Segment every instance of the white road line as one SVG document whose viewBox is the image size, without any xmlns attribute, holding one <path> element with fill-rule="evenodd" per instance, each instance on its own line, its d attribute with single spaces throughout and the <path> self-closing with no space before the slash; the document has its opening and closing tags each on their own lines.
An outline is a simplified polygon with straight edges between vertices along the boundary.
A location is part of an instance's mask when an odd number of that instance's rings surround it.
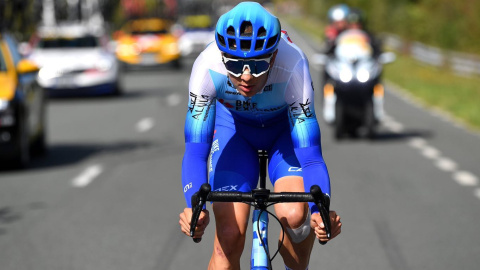
<svg viewBox="0 0 480 270">
<path fill-rule="evenodd" d="M 170 94 L 166 99 L 168 105 L 174 107 L 172 106 L 176 106 L 180 104 L 182 100 L 180 95 L 175 93 L 176 94 Z"/>
<path fill-rule="evenodd" d="M 410 140 L 409 143 L 410 146 L 419 150 L 423 156 L 429 159 L 433 160 L 434 163 L 440 170 L 452 173 L 452 178 L 459 184 L 463 186 L 468 186 L 473 187 L 479 185 L 479 180 L 477 176 L 467 171 L 458 171 L 458 167 L 456 163 L 452 160 L 448 158 L 441 156 L 441 152 L 437 149 L 433 147 L 428 145 L 427 141 L 423 138 L 415 137 Z M 386 121 L 385 126 L 393 130 L 392 127 L 397 123 L 392 117 L 388 117 L 388 121 Z M 480 199 L 480 188 L 476 188 L 474 192 L 475 196 Z"/>
<path fill-rule="evenodd" d="M 145 118 L 141 120 L 136 124 L 136 130 L 139 132 L 144 132 L 148 131 L 153 128 L 154 124 L 154 120 L 151 118 Z"/>
<path fill-rule="evenodd" d="M 91 183 L 98 175 L 100 175 L 103 170 L 103 166 L 96 164 L 98 165 L 92 165 L 86 168 L 82 173 L 72 180 L 72 185 L 75 187 L 84 187 Z"/>
<path fill-rule="evenodd" d="M 404 129 L 403 125 L 401 123 L 397 122 L 394 120 L 390 119 L 390 120 L 384 122 L 384 126 L 385 126 L 391 130 L 393 132 L 394 132 L 398 133 L 403 131 Z"/>
<path fill-rule="evenodd" d="M 476 186 L 478 183 L 478 179 L 476 176 L 469 172 L 465 171 L 458 171 L 453 174 L 453 179 L 461 185 L 466 186 Z"/>
<path fill-rule="evenodd" d="M 440 151 L 437 149 L 433 147 L 429 146 L 424 146 L 422 150 L 422 155 L 429 159 L 436 159 L 440 157 Z"/>
<path fill-rule="evenodd" d="M 457 164 L 453 161 L 450 159 L 444 157 L 440 157 L 435 163 L 436 166 L 440 169 L 447 172 L 452 172 L 456 170 L 457 168 Z"/>
<path fill-rule="evenodd" d="M 414 138 L 410 140 L 409 145 L 415 148 L 419 149 L 423 148 L 426 144 L 426 140 L 416 137 L 418 138 Z"/>
</svg>

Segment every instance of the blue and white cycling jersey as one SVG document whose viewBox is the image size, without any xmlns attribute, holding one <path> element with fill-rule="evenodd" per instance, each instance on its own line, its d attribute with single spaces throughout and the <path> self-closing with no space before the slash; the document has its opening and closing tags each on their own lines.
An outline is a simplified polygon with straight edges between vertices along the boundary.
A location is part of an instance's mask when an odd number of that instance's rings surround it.
<svg viewBox="0 0 480 270">
<path fill-rule="evenodd" d="M 272 182 L 284 176 L 291 175 L 303 175 L 305 191 L 309 191 L 311 185 L 318 184 L 324 193 L 330 194 L 330 182 L 327 169 L 321 153 L 320 132 L 314 109 L 313 83 L 310 76 L 307 57 L 289 38 L 283 30 L 275 62 L 269 71 L 267 81 L 262 91 L 250 98 L 244 97 L 232 86 L 221 58 L 221 52 L 213 42 L 199 55 L 194 64 L 189 84 L 189 102 L 185 125 L 185 137 L 186 147 L 182 167 L 182 182 L 187 205 L 191 207 L 190 198 L 207 179 L 207 171 L 209 171 L 213 189 L 225 190 L 227 186 L 237 190 L 246 191 L 254 187 L 258 178 L 258 161 L 256 154 L 258 149 L 269 150 L 269 175 Z M 311 204 L 313 212 L 317 212 L 316 207 Z M 223 160 L 228 162 L 218 162 L 221 155 Z M 206 164 L 210 154 L 210 164 Z"/>
</svg>

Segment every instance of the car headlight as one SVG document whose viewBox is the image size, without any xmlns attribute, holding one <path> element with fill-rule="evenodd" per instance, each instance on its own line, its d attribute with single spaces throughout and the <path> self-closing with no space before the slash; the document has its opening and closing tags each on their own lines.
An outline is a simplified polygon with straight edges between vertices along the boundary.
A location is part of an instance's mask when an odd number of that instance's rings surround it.
<svg viewBox="0 0 480 270">
<path fill-rule="evenodd" d="M 8 100 L 0 99 L 0 112 L 1 112 L 5 111 L 8 107 Z"/>
<path fill-rule="evenodd" d="M 96 67 L 99 71 L 103 71 L 104 72 L 109 70 L 112 69 L 113 65 L 113 61 L 112 61 L 108 59 L 102 58 L 96 63 Z"/>
<path fill-rule="evenodd" d="M 341 70 L 339 76 L 341 81 L 345 83 L 346 83 L 350 82 L 353 76 L 352 72 L 351 71 L 347 69 L 343 69 L 342 72 Z"/>
<path fill-rule="evenodd" d="M 43 80 L 50 80 L 55 78 L 59 76 L 59 72 L 57 70 L 50 68 L 46 67 L 42 67 L 44 68 L 41 68 L 38 74 L 39 78 Z"/>
<path fill-rule="evenodd" d="M 117 53 L 121 55 L 138 55 L 141 53 L 141 49 L 138 44 L 134 43 L 136 44 L 120 44 L 117 49 Z"/>
<path fill-rule="evenodd" d="M 4 127 L 9 126 L 11 126 L 15 124 L 15 115 L 13 109 L 10 105 L 10 101 L 6 100 L 0 99 L 0 126 Z"/>
<path fill-rule="evenodd" d="M 357 72 L 356 76 L 358 81 L 362 83 L 364 83 L 369 80 L 370 76 L 370 74 L 368 70 L 365 69 L 361 69 Z"/>
<path fill-rule="evenodd" d="M 171 43 L 167 45 L 167 50 L 169 53 L 170 54 L 175 54 L 179 53 L 179 49 L 177 43 Z"/>
</svg>

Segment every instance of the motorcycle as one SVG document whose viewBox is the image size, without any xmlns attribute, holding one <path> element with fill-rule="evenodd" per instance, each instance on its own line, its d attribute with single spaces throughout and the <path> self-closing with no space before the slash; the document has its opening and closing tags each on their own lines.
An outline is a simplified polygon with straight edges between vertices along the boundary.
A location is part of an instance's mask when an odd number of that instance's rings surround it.
<svg viewBox="0 0 480 270">
<path fill-rule="evenodd" d="M 337 37 L 336 44 L 333 54 L 318 54 L 314 56 L 314 62 L 324 66 L 323 109 L 323 117 L 326 122 L 334 126 L 334 138 L 341 139 L 345 134 L 365 136 L 369 138 L 375 137 L 378 124 L 384 116 L 384 88 L 381 82 L 381 76 L 384 64 L 393 62 L 397 56 L 391 52 L 385 52 L 376 56 L 373 52 L 369 37 L 366 32 L 357 29 L 344 31 Z"/>
</svg>

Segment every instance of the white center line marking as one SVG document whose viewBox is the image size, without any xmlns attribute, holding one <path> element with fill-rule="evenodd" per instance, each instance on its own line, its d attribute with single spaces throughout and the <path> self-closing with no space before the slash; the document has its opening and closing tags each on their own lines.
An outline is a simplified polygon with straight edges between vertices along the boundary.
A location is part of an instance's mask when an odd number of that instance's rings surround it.
<svg viewBox="0 0 480 270">
<path fill-rule="evenodd" d="M 465 171 L 458 171 L 453 174 L 453 179 L 461 185 L 466 186 L 474 186 L 478 184 L 478 179 L 476 176 L 469 172 Z"/>
<path fill-rule="evenodd" d="M 154 124 L 154 120 L 151 118 L 144 118 L 138 122 L 136 126 L 136 130 L 139 132 L 144 132 L 148 131 L 153 128 Z"/>
<path fill-rule="evenodd" d="M 403 131 L 404 129 L 403 125 L 402 124 L 395 121 L 388 121 L 385 123 L 388 128 L 393 132 L 394 132 L 398 133 Z"/>
<path fill-rule="evenodd" d="M 76 187 L 84 187 L 91 183 L 98 175 L 100 175 L 103 170 L 102 166 L 97 164 L 98 165 L 92 165 L 86 168 L 82 173 L 72 180 L 72 185 Z"/>
<path fill-rule="evenodd" d="M 444 171 L 451 172 L 455 171 L 457 168 L 457 164 L 453 161 L 450 159 L 446 158 L 442 157 L 444 158 L 440 158 L 437 160 L 435 165 L 440 169 Z"/>
<path fill-rule="evenodd" d="M 420 138 L 414 138 L 410 140 L 409 145 L 410 145 L 415 148 L 419 149 L 425 146 L 426 145 L 426 141 L 424 139 Z"/>
<path fill-rule="evenodd" d="M 426 157 L 427 158 L 431 159 L 435 159 L 439 157 L 440 155 L 440 151 L 433 147 L 429 146 L 425 146 L 422 150 L 422 155 Z"/>
</svg>

